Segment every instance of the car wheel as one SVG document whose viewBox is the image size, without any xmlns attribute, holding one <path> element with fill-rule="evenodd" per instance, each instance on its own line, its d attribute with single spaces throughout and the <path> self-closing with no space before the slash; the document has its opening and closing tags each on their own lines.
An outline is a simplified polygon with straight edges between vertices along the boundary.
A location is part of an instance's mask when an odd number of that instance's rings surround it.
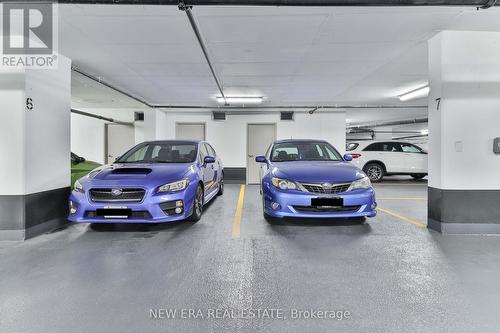
<svg viewBox="0 0 500 333">
<path fill-rule="evenodd" d="M 202 215 L 203 209 L 203 190 L 202 188 L 199 184 L 196 189 L 195 197 L 193 201 L 193 205 L 192 210 L 193 210 L 192 214 L 189 218 L 189 221 L 194 222 L 196 222 L 200 220 Z"/>
<path fill-rule="evenodd" d="M 364 171 L 372 182 L 379 182 L 383 179 L 384 173 L 384 168 L 378 163 L 370 163 L 365 166 L 363 171 Z"/>
<path fill-rule="evenodd" d="M 219 196 L 223 195 L 224 191 L 224 179 L 222 176 L 221 179 L 219 183 L 219 187 L 217 195 Z"/>
<path fill-rule="evenodd" d="M 427 175 L 425 174 L 412 174 L 411 176 L 415 179 L 421 179 L 425 177 Z"/>
</svg>

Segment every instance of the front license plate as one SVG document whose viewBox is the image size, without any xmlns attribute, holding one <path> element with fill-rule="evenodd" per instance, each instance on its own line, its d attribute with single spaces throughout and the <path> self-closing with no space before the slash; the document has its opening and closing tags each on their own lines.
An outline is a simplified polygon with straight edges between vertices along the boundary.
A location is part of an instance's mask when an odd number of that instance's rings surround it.
<svg viewBox="0 0 500 333">
<path fill-rule="evenodd" d="M 312 198 L 311 201 L 311 206 L 320 207 L 339 207 L 343 206 L 343 198 Z"/>
<path fill-rule="evenodd" d="M 97 209 L 96 212 L 97 217 L 100 217 L 112 219 L 121 219 L 128 218 L 132 215 L 132 211 L 131 209 L 123 208 L 106 208 L 102 209 Z"/>
</svg>

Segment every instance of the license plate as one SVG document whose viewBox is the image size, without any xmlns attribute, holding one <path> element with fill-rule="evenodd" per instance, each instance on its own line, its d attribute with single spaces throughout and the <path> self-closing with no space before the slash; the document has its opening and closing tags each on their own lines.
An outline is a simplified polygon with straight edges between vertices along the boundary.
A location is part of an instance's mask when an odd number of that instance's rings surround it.
<svg viewBox="0 0 500 333">
<path fill-rule="evenodd" d="M 106 208 L 102 209 L 97 209 L 95 214 L 99 217 L 107 218 L 112 219 L 125 219 L 130 217 L 132 213 L 132 209 L 122 208 Z"/>
<path fill-rule="evenodd" d="M 339 207 L 343 206 L 343 198 L 312 198 L 311 201 L 311 206 L 320 207 L 325 207 L 330 208 L 335 207 Z"/>
</svg>

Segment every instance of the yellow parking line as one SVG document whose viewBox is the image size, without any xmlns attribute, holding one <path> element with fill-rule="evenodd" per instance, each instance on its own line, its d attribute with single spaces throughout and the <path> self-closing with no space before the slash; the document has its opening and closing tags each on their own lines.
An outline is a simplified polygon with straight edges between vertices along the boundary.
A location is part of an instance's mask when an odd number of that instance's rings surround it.
<svg viewBox="0 0 500 333">
<path fill-rule="evenodd" d="M 394 212 L 378 207 L 377 210 L 378 210 L 386 214 L 390 215 L 408 223 L 410 223 L 417 226 L 418 227 L 423 228 L 427 228 L 425 227 L 427 226 L 422 223 L 411 219 Z"/>
<path fill-rule="evenodd" d="M 232 231 L 232 239 L 236 239 L 240 238 L 241 221 L 243 208 L 244 199 L 245 191 L 245 185 L 241 185 L 235 214 L 233 222 Z"/>
<path fill-rule="evenodd" d="M 425 197 L 377 197 L 378 200 L 427 200 L 427 198 Z"/>
</svg>

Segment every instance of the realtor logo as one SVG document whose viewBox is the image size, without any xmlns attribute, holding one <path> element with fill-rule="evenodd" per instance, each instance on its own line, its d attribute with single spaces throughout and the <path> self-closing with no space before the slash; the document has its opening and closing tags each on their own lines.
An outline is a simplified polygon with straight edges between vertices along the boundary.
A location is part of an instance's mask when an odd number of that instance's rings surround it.
<svg viewBox="0 0 500 333">
<path fill-rule="evenodd" d="M 2 13 L 2 21 L 1 25 L 2 31 L 2 53 L 1 67 L 7 67 L 54 68 L 56 59 L 55 50 L 57 42 L 56 34 L 57 26 L 55 18 L 56 9 L 56 5 L 51 2 L 28 2 L 3 2 L 1 7 Z"/>
</svg>

